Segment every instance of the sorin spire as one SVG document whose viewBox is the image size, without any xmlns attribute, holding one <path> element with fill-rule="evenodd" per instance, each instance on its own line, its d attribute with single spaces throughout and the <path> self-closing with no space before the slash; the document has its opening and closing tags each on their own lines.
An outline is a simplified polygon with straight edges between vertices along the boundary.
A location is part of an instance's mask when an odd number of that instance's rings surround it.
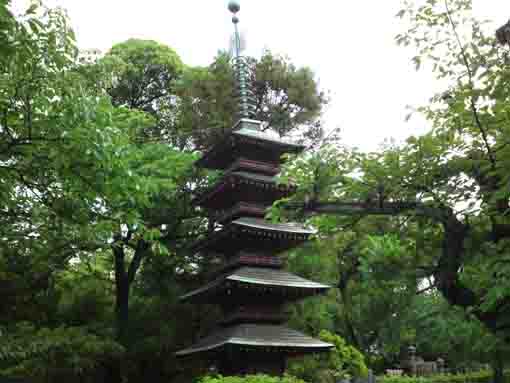
<svg viewBox="0 0 510 383">
<path fill-rule="evenodd" d="M 246 58 L 242 57 L 241 52 L 242 48 L 241 43 L 241 37 L 238 28 L 239 18 L 236 16 L 240 9 L 240 5 L 238 1 L 234 0 L 229 2 L 228 7 L 229 11 L 233 13 L 232 21 L 234 25 L 233 48 L 233 57 L 236 85 L 235 97 L 237 101 L 238 117 L 240 119 L 249 119 L 253 118 L 256 107 L 255 106 L 255 100 L 251 82 L 249 78 L 250 74 L 248 64 Z"/>
</svg>

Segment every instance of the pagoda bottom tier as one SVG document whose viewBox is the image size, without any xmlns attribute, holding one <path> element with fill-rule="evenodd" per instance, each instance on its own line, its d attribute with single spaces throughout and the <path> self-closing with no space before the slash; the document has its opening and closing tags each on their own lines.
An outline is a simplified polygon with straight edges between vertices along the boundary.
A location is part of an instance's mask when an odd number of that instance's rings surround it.
<svg viewBox="0 0 510 383">
<path fill-rule="evenodd" d="M 219 369 L 223 374 L 230 375 L 256 373 L 282 374 L 285 369 L 286 360 L 288 357 L 305 355 L 311 353 L 321 352 L 330 350 L 331 344 L 323 342 L 281 325 L 259 324 L 239 324 L 221 329 L 213 334 L 202 339 L 192 346 L 176 353 L 179 358 L 195 354 L 201 354 L 217 361 Z"/>
</svg>

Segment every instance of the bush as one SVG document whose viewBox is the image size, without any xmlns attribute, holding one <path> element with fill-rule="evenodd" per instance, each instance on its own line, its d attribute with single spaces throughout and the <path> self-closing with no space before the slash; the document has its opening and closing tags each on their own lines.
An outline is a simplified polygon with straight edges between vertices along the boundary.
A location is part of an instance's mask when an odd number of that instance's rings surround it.
<svg viewBox="0 0 510 383">
<path fill-rule="evenodd" d="M 260 374 L 255 375 L 247 375 L 242 377 L 236 376 L 228 376 L 224 377 L 220 375 L 214 376 L 207 376 L 200 379 L 198 383 L 305 383 L 304 381 L 298 378 L 288 375 L 281 377 L 276 377 Z"/>
<path fill-rule="evenodd" d="M 348 379 L 354 377 L 364 377 L 369 373 L 365 363 L 363 355 L 355 348 L 347 344 L 344 338 L 324 330 L 318 335 L 322 341 L 333 344 L 335 347 L 328 353 L 322 353 L 311 355 L 301 359 L 297 359 L 291 362 L 287 371 L 292 375 L 310 382 L 334 383 L 341 379 Z"/>
<path fill-rule="evenodd" d="M 378 377 L 378 383 L 488 383 L 492 382 L 493 374 L 491 370 L 483 370 L 481 371 L 463 374 L 440 374 L 424 377 L 400 376 L 393 376 L 387 375 Z M 505 382 L 510 383 L 510 372 L 505 372 Z"/>
<path fill-rule="evenodd" d="M 20 323 L 8 334 L 3 336 L 0 346 L 0 377 L 4 375 L 11 377 L 27 378 L 32 382 L 49 381 L 53 382 L 64 381 L 72 381 L 89 382 L 96 381 L 95 376 L 104 373 L 104 364 L 113 360 L 117 360 L 122 356 L 124 349 L 121 345 L 106 337 L 101 337 L 88 332 L 85 327 L 60 327 L 53 329 L 45 328 L 37 329 L 29 323 Z"/>
</svg>

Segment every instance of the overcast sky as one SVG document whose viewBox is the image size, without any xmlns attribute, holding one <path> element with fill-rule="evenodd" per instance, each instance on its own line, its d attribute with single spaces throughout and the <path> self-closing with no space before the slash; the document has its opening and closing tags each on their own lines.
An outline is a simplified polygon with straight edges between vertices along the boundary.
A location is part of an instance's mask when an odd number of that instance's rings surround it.
<svg viewBox="0 0 510 383">
<path fill-rule="evenodd" d="M 314 70 L 322 88 L 330 91 L 332 100 L 325 115 L 327 127 L 341 127 L 345 143 L 368 150 L 374 149 L 386 138 L 392 137 L 401 140 L 411 134 L 417 134 L 427 129 L 427 123 L 417 118 L 404 123 L 406 112 L 405 105 L 423 105 L 438 86 L 426 71 L 416 73 L 409 60 L 412 52 L 396 46 L 393 37 L 404 29 L 399 20 L 394 17 L 400 8 L 401 0 L 366 0 L 349 1 L 317 0 L 313 1 L 291 0 L 241 0 L 240 28 L 245 34 L 247 42 L 247 53 L 258 56 L 264 48 L 288 55 L 295 64 L 308 66 Z M 152 39 L 170 46 L 176 50 L 187 65 L 208 65 L 219 50 L 227 48 L 232 29 L 231 16 L 227 9 L 228 0 L 46 0 L 44 4 L 61 6 L 67 9 L 77 36 L 79 46 L 83 49 L 97 48 L 104 52 L 114 44 L 130 38 Z M 496 26 L 500 26 L 510 18 L 510 0 L 474 0 L 475 15 L 493 20 Z M 12 0 L 17 7 L 26 0 Z"/>
</svg>

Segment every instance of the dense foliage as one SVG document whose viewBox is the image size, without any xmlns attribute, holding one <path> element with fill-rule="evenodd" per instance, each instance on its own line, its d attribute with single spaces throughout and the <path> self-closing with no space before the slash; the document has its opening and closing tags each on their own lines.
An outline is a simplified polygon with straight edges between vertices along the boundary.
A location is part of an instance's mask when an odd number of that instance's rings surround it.
<svg viewBox="0 0 510 383">
<path fill-rule="evenodd" d="M 481 371 L 462 374 L 440 374 L 428 377 L 395 376 L 388 375 L 379 377 L 379 381 L 383 383 L 458 383 L 462 382 L 485 383 L 492 381 L 492 372 L 487 370 L 481 370 Z M 510 375 L 506 373 L 505 376 L 505 382 L 510 379 Z"/>
<path fill-rule="evenodd" d="M 314 355 L 291 362 L 288 371 L 291 375 L 299 377 L 308 382 L 313 382 L 317 381 L 334 383 L 341 379 L 349 379 L 355 377 L 365 377 L 368 372 L 363 355 L 356 349 L 352 346 L 346 344 L 345 340 L 339 336 L 324 330 L 319 333 L 319 338 L 324 341 L 334 345 L 334 348 L 328 353 Z"/>
<path fill-rule="evenodd" d="M 188 68 L 170 47 L 150 41 L 132 39 L 114 46 L 106 55 L 95 60 L 81 60 L 68 19 L 63 9 L 49 9 L 35 0 L 23 15 L 13 16 L 7 1 L 0 4 L 0 224 L 1 345 L 0 374 L 31 378 L 35 381 L 136 381 L 140 379 L 166 381 L 200 373 L 200 364 L 185 365 L 174 360 L 173 351 L 188 344 L 214 324 L 215 316 L 209 308 L 180 305 L 177 296 L 201 282 L 198 273 L 208 265 L 188 252 L 188 245 L 207 231 L 207 218 L 190 203 L 196 190 L 209 183 L 211 178 L 193 167 L 197 148 L 206 149 L 219 128 L 225 131 L 232 125 L 232 64 L 225 55 L 219 55 L 209 68 Z M 254 74 L 260 81 L 260 112 L 289 121 L 280 133 L 285 135 L 306 124 L 318 127 L 321 108 L 325 101 L 308 69 L 295 68 L 290 62 L 267 53 L 262 60 L 251 59 Z M 212 104 L 224 114 L 216 122 L 203 116 L 204 108 Z M 221 101 L 216 92 L 224 92 Z"/>
<path fill-rule="evenodd" d="M 217 177 L 192 166 L 200 150 L 205 150 L 227 134 L 235 121 L 232 63 L 228 54 L 220 53 L 208 67 L 187 67 L 172 48 L 153 41 L 129 39 L 95 60 L 81 60 L 65 11 L 33 2 L 24 15 L 12 15 L 8 1 L 0 0 L 0 374 L 39 381 L 94 382 L 187 382 L 210 371 L 199 361 L 177 361 L 172 353 L 211 330 L 219 314 L 216 307 L 180 304 L 177 296 L 203 283 L 210 261 L 189 251 L 189 244 L 205 235 L 210 228 L 206 214 L 191 203 L 195 194 Z M 508 197 L 506 167 L 508 48 L 495 45 L 478 21 L 464 16 L 470 11 L 468 0 L 428 1 L 418 10 L 410 4 L 399 14 L 411 22 L 410 30 L 396 38 L 402 45 L 419 44 L 416 66 L 428 61 L 449 87 L 421 110 L 430 120 L 434 130 L 422 137 L 411 137 L 404 146 L 389 145 L 374 153 L 363 153 L 344 147 L 331 135 L 324 141 L 321 113 L 328 100 L 309 69 L 296 67 L 290 59 L 266 51 L 261 58 L 247 58 L 257 103 L 255 115 L 281 136 L 290 136 L 311 146 L 310 152 L 290 162 L 281 181 L 292 179 L 300 187 L 293 201 L 281 201 L 271 213 L 276 220 L 285 216 L 279 208 L 293 202 L 292 218 L 307 219 L 320 230 L 314 240 L 284 257 L 290 271 L 335 287 L 326 295 L 290 305 L 290 325 L 336 345 L 331 353 L 291 361 L 287 377 L 204 377 L 202 383 L 298 383 L 302 380 L 335 382 L 339 379 L 366 375 L 367 366 L 379 372 L 400 365 L 403 351 L 413 344 L 427 361 L 443 357 L 451 369 L 490 363 L 502 372 L 508 345 L 507 213 Z M 306 210 L 334 215 L 305 216 Z"/>
<path fill-rule="evenodd" d="M 240 377 L 230 376 L 226 377 L 220 376 L 207 376 L 200 379 L 198 383 L 304 383 L 304 381 L 300 379 L 287 375 L 280 377 L 274 377 L 266 375 L 246 375 L 248 376 Z"/>
<path fill-rule="evenodd" d="M 444 1 L 429 0 L 420 3 L 406 2 L 399 16 L 409 28 L 396 37 L 397 43 L 417 49 L 413 61 L 417 69 L 430 68 L 446 88 L 431 98 L 430 104 L 415 109 L 430 121 L 432 130 L 423 136 L 411 137 L 403 144 L 387 143 L 378 151 L 367 153 L 343 146 L 341 141 L 331 141 L 289 163 L 281 182 L 295 181 L 300 187 L 293 199 L 280 201 L 271 214 L 274 219 L 290 218 L 307 220 L 319 229 L 317 248 L 322 248 L 331 258 L 306 261 L 315 264 L 315 268 L 336 266 L 337 275 L 332 277 L 341 293 L 328 301 L 326 309 L 334 326 L 361 350 L 373 354 L 368 359 L 372 366 L 399 365 L 402 350 L 417 342 L 427 358 L 446 357 L 451 365 L 491 359 L 500 372 L 505 362 L 509 339 L 508 236 L 508 214 L 509 205 L 507 161 L 508 113 L 508 45 L 499 45 L 494 36 L 496 28 L 473 18 L 470 0 Z M 342 305 L 332 310 L 332 301 Z"/>
</svg>

